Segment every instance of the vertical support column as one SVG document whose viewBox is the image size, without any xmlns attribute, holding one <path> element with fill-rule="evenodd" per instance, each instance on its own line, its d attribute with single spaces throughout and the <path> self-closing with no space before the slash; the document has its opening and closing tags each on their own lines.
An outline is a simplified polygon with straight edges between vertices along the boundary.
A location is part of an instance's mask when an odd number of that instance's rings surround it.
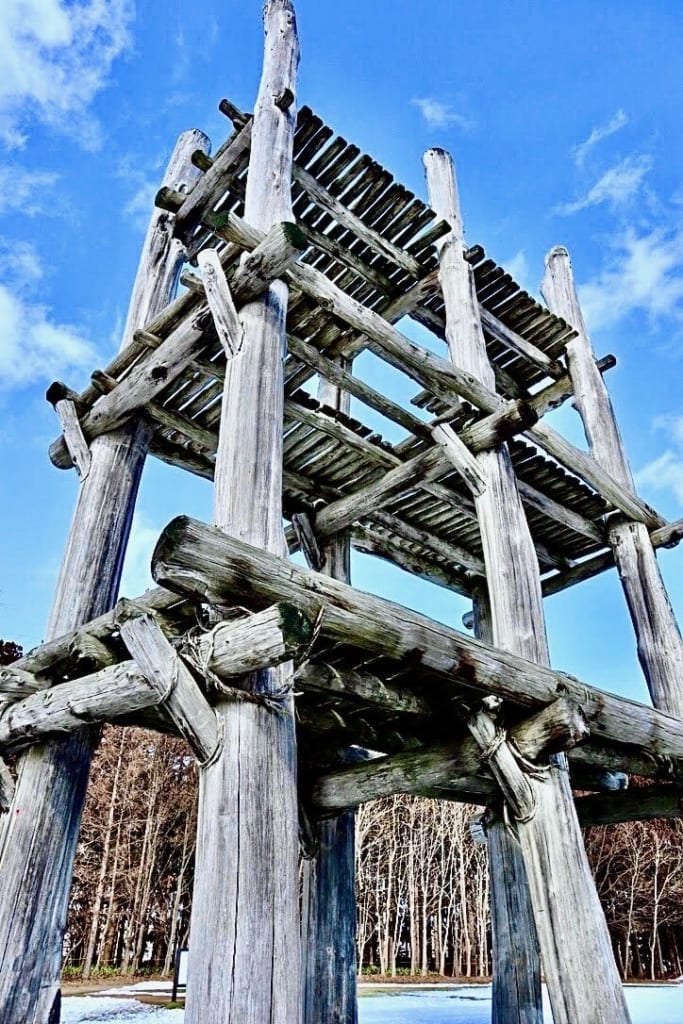
<svg viewBox="0 0 683 1024">
<path fill-rule="evenodd" d="M 217 707 L 224 729 L 224 749 L 216 761 L 201 772 L 198 835 L 192 914 L 186 1024 L 296 1024 L 300 1018 L 300 931 L 298 877 L 298 824 L 296 739 L 291 690 L 291 664 L 249 675 L 241 683 L 256 699 L 242 702 L 223 701 Z M 215 477 L 214 518 L 218 528 L 282 556 L 286 551 L 282 519 L 282 438 L 288 287 L 278 280 L 261 296 L 240 309 L 244 345 L 227 363 Z M 265 7 L 265 47 L 263 71 L 255 107 L 245 203 L 245 220 L 266 233 L 275 222 L 291 220 L 291 175 L 295 114 L 296 75 L 299 53 L 294 12 L 290 0 L 267 0 Z"/>
<path fill-rule="evenodd" d="M 526 868 L 543 962 L 555 1023 L 620 1024 L 629 1018 L 607 928 L 586 857 L 568 779 L 565 758 L 556 758 L 543 781 L 524 774 L 529 797 L 515 824 Z M 549 664 L 538 564 L 507 446 L 476 455 L 487 484 L 483 493 L 475 498 L 489 586 L 494 641 L 497 646 L 542 664 Z M 447 315 L 447 338 L 451 360 L 493 389 L 493 371 L 487 356 L 473 274 L 463 255 L 464 241 L 454 170 L 448 153 L 431 149 L 425 156 L 430 202 L 437 213 L 451 224 L 452 233 L 439 242 L 440 274 Z M 486 745 L 483 736 L 470 725 L 479 743 Z"/>
<path fill-rule="evenodd" d="M 317 851 L 313 858 L 304 862 L 303 916 L 302 924 L 303 1002 L 303 1024 L 357 1024 L 356 906 L 355 899 L 355 812 L 346 811 L 333 817 L 320 820 L 316 825 Z M 322 550 L 324 573 L 350 584 L 350 543 L 347 530 L 329 538 Z M 348 413 L 350 405 L 349 394 L 322 378 L 317 395 L 321 403 Z"/>
<path fill-rule="evenodd" d="M 32 748 L 21 760 L 16 793 L 0 840 L 0 1018 L 4 1024 L 56 1024 L 60 1018 L 60 980 L 62 946 L 74 860 L 92 750 L 99 732 L 83 729 L 64 740 Z M 110 609 L 116 600 L 138 487 L 152 431 L 142 418 L 96 440 L 91 445 L 92 466 L 81 487 L 61 568 L 46 638 L 51 639 Z M 135 328 L 142 326 L 170 301 L 182 260 L 182 248 L 172 239 L 173 217 L 156 210 L 150 221 L 131 298 L 123 347 L 130 343 Z M 189 159 L 198 146 L 208 151 L 208 138 L 193 130 L 180 137 L 164 177 L 164 185 L 186 189 L 199 175 Z"/>
<path fill-rule="evenodd" d="M 609 527 L 608 533 L 636 636 L 638 655 L 654 705 L 671 714 L 683 719 L 683 640 L 660 573 L 654 549 L 645 524 L 615 519 Z M 597 462 L 628 490 L 635 492 L 630 468 L 606 385 L 597 367 L 575 288 L 569 254 L 564 247 L 555 247 L 547 256 L 542 293 L 550 309 L 573 325 L 579 334 L 567 344 L 567 360 L 575 395 L 575 403 L 583 422 L 591 453 Z"/>
<path fill-rule="evenodd" d="M 520 846 L 498 810 L 487 815 L 486 832 L 489 861 L 493 966 L 492 1007 L 492 1024 L 543 1024 L 540 952 L 526 872 Z M 489 643 L 493 643 L 493 628 L 486 580 L 478 577 L 473 584 L 474 631 L 477 638 Z"/>
</svg>

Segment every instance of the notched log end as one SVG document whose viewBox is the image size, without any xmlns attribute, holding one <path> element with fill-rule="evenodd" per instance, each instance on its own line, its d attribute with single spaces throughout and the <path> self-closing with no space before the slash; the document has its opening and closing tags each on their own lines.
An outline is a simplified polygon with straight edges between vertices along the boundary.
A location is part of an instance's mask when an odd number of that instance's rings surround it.
<svg viewBox="0 0 683 1024">
<path fill-rule="evenodd" d="M 70 390 L 63 382 L 55 381 L 48 388 L 45 396 L 47 401 L 54 407 L 56 407 L 57 403 L 62 400 L 67 399 L 71 394 Z"/>
<path fill-rule="evenodd" d="M 156 207 L 175 214 L 183 204 L 186 198 L 185 194 L 167 186 L 163 186 L 157 193 L 155 197 L 154 203 Z"/>
<path fill-rule="evenodd" d="M 304 647 L 311 643 L 314 630 L 313 624 L 307 615 L 295 605 L 288 602 L 282 602 L 279 606 L 283 636 L 288 646 Z"/>
</svg>

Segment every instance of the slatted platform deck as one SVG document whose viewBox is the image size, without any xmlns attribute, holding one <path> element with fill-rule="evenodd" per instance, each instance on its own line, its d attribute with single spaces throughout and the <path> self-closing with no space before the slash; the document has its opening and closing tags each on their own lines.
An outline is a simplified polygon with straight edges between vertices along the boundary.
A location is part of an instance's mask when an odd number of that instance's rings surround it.
<svg viewBox="0 0 683 1024">
<path fill-rule="evenodd" d="M 294 147 L 294 212 L 309 244 L 300 258 L 365 307 L 393 322 L 409 317 L 433 332 L 435 349 L 445 334 L 445 311 L 437 273 L 436 242 L 447 226 L 374 160 L 340 137 L 306 106 L 299 112 Z M 380 479 L 388 471 L 433 446 L 429 423 L 449 415 L 458 430 L 483 414 L 470 406 L 445 403 L 438 388 L 419 391 L 408 406 L 392 400 L 379 385 L 356 380 L 352 387 L 356 399 L 353 418 L 316 403 L 305 389 L 317 372 L 328 376 L 340 359 L 349 360 L 368 346 L 383 359 L 386 355 L 340 317 L 290 283 L 284 436 L 284 514 L 311 513 Z M 138 344 L 93 378 L 95 383 L 78 398 L 81 415 L 100 406 L 104 394 L 123 388 L 173 332 L 190 323 L 202 327 L 193 358 L 158 392 L 147 412 L 159 423 L 152 449 L 159 458 L 211 479 L 218 438 L 224 359 L 198 278 L 190 273 L 184 279 L 190 290 L 138 334 Z M 468 573 L 483 574 L 481 541 L 471 494 L 455 471 L 428 485 L 419 478 L 353 524 L 353 545 L 464 594 L 470 591 Z M 476 245 L 466 252 L 474 273 L 488 352 L 496 373 L 497 392 L 507 399 L 529 400 L 564 377 L 564 347 L 576 332 L 527 294 Z M 614 508 L 574 473 L 529 442 L 517 438 L 510 448 L 542 572 L 557 590 L 576 561 L 607 551 L 603 517 Z M 229 278 L 243 250 L 206 228 L 211 217 L 242 214 L 252 120 L 223 101 L 237 126 L 212 161 L 203 158 L 205 174 L 177 215 L 177 231 L 193 258 L 205 246 L 217 246 Z M 390 443 L 366 421 L 368 407 L 400 427 L 401 441 Z"/>
</svg>

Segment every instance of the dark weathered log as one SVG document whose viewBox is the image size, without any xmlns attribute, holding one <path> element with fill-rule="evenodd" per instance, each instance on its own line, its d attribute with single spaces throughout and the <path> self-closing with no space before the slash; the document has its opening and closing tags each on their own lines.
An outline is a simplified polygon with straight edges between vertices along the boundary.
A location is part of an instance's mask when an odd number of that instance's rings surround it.
<svg viewBox="0 0 683 1024">
<path fill-rule="evenodd" d="M 326 811 L 355 807 L 366 801 L 380 798 L 398 792 L 414 793 L 443 786 L 470 792 L 471 777 L 486 773 L 480 748 L 472 738 L 465 738 L 458 743 L 427 750 L 397 754 L 325 775 L 318 780 L 313 791 L 313 799 L 317 806 Z M 510 736 L 524 757 L 531 759 L 583 742 L 589 733 L 586 723 L 577 707 L 565 699 L 561 699 L 511 730 Z"/>
<path fill-rule="evenodd" d="M 618 744 L 630 744 L 657 756 L 683 759 L 683 722 L 645 705 L 589 686 L 572 676 L 487 645 L 406 608 L 298 566 L 222 533 L 217 529 L 186 517 L 178 517 L 163 531 L 151 561 L 155 580 L 183 595 L 219 606 L 241 602 L 258 609 L 282 600 L 292 603 L 313 620 L 322 612 L 319 625 L 321 636 L 410 665 L 413 672 L 424 670 L 423 687 L 431 677 L 443 680 L 451 690 L 459 684 L 468 692 L 494 694 L 513 704 L 538 710 L 564 694 L 580 707 L 594 735 Z"/>
<path fill-rule="evenodd" d="M 118 608 L 118 620 L 122 638 L 134 660 L 157 694 L 158 698 L 197 757 L 202 767 L 219 756 L 221 744 L 221 731 L 218 719 L 189 671 L 150 614 L 139 609 L 129 602 L 120 602 Z"/>
<path fill-rule="evenodd" d="M 361 703 L 365 702 L 375 707 L 388 710 L 393 713 L 426 716 L 431 713 L 430 703 L 425 697 L 387 682 L 367 671 L 360 671 L 323 664 L 306 662 L 295 671 L 294 679 L 297 687 L 306 692 L 337 694 L 354 698 Z"/>
<path fill-rule="evenodd" d="M 81 813 L 84 802 L 93 736 L 86 728 L 65 740 L 34 748 L 23 756 L 13 806 L 31 813 L 9 813 L 0 846 L 0 1016 L 4 1024 L 39 1024 L 58 1019 L 60 1002 L 59 980 L 66 910 Z M 98 439 L 91 446 L 92 464 L 87 478 L 83 481 L 62 566 L 47 634 L 48 639 L 70 631 L 112 607 L 116 598 L 138 485 L 151 432 L 145 421 Z M 170 301 L 182 260 L 181 246 L 172 240 L 172 216 L 156 211 L 151 218 L 129 307 L 123 345 L 132 343 L 135 328 L 141 327 Z M 170 185 L 188 184 L 198 174 L 189 161 L 191 151 L 208 141 L 200 132 L 181 135 L 163 180 Z"/>
<path fill-rule="evenodd" d="M 683 718 L 683 640 L 659 570 L 652 542 L 643 524 L 624 522 L 610 525 L 609 538 L 636 635 L 638 656 L 655 706 Z M 550 307 L 574 326 L 578 333 L 567 345 L 567 355 L 570 374 L 574 384 L 576 406 L 581 416 L 592 455 L 627 491 L 634 492 L 633 480 L 614 412 L 605 384 L 597 368 L 576 292 L 568 251 L 558 246 L 547 255 L 543 292 Z"/>
<path fill-rule="evenodd" d="M 198 834 L 192 916 L 193 952 L 189 967 L 186 1024 L 291 1024 L 301 1018 L 300 956 L 291 954 L 299 945 L 297 762 L 290 665 L 243 678 L 243 684 L 260 700 L 236 702 L 220 701 L 217 707 L 224 733 L 224 749 L 216 761 L 201 773 Z M 283 357 L 286 346 L 287 285 L 278 280 L 239 311 L 245 338 L 241 349 L 226 365 L 214 491 L 214 518 L 218 526 L 277 553 L 286 552 L 282 523 L 282 432 L 284 388 Z M 291 221 L 291 167 L 296 114 L 294 102 L 299 51 L 294 12 L 290 0 L 267 0 L 265 11 L 265 46 L 263 70 L 255 107 L 244 216 L 264 237 L 277 222 Z M 273 101 L 288 92 L 293 100 L 288 106 Z"/>
<path fill-rule="evenodd" d="M 306 943 L 303 1008 L 303 1024 L 318 1024 L 323 1020 L 340 1024 L 357 1024 L 355 933 L 356 913 L 354 884 L 355 870 L 354 844 L 355 816 L 351 810 L 322 820 L 316 826 L 317 851 L 314 857 L 304 864 L 304 880 L 302 934 Z"/>
<path fill-rule="evenodd" d="M 469 719 L 468 726 L 482 749 L 509 805 L 515 814 L 555 1024 L 573 1024 L 580 1019 L 613 1024 L 629 1019 L 606 924 L 583 845 L 566 772 L 566 759 L 561 754 L 546 781 L 538 782 L 534 773 L 521 770 L 515 751 L 483 711 Z M 493 642 L 499 647 L 520 654 L 545 666 L 549 662 L 538 562 L 517 487 L 509 451 L 504 447 L 498 451 L 482 453 L 477 457 L 488 486 L 475 500 L 482 541 L 491 609 Z M 463 257 L 463 231 L 452 159 L 443 150 L 429 150 L 425 157 L 430 205 L 452 226 L 452 234 L 437 242 L 440 258 L 440 276 L 446 310 L 446 333 L 451 359 L 492 391 L 496 384 L 488 358 L 472 270 Z M 536 441 L 554 452 L 561 452 L 564 463 L 597 480 L 600 474 L 546 425 L 540 422 L 529 432 Z M 610 498 L 622 501 L 621 489 L 605 478 L 600 485 L 611 490 Z M 563 946 L 575 969 L 566 972 L 559 951 Z"/>
<path fill-rule="evenodd" d="M 674 785 L 659 785 L 646 788 L 629 789 L 613 794 L 596 794 L 577 798 L 576 807 L 582 826 L 606 825 L 629 821 L 648 820 L 663 818 L 683 818 L 683 799 L 679 787 Z"/>
<path fill-rule="evenodd" d="M 529 896 L 528 878 L 518 843 L 505 822 L 498 815 L 486 824 L 491 891 L 491 926 L 493 965 L 492 1024 L 535 1024 L 543 1019 L 539 944 Z"/>
<path fill-rule="evenodd" d="M 0 814 L 6 812 L 10 807 L 15 788 L 14 781 L 8 767 L 0 757 Z"/>
<path fill-rule="evenodd" d="M 303 1024 L 316 1024 L 323 1020 L 335 1021 L 339 1024 L 356 1024 L 358 1015 L 356 977 L 355 818 L 352 811 L 321 819 L 317 814 L 312 826 L 315 849 L 303 864 L 302 939 L 303 1003 Z M 334 578 L 350 584 L 350 539 L 346 533 L 338 533 L 324 547 L 323 572 Z M 350 411 L 350 395 L 322 378 L 317 396 L 323 404 L 345 413 Z M 316 671 L 317 667 L 305 664 L 294 674 L 297 687 L 307 678 L 315 685 L 320 682 L 322 673 Z M 334 693 L 334 669 L 326 673 L 327 689 Z"/>
<path fill-rule="evenodd" d="M 317 571 L 321 570 L 323 562 L 316 537 L 309 516 L 305 513 L 294 513 L 291 520 L 293 529 L 300 548 L 304 555 L 307 563 L 309 567 Z"/>
</svg>

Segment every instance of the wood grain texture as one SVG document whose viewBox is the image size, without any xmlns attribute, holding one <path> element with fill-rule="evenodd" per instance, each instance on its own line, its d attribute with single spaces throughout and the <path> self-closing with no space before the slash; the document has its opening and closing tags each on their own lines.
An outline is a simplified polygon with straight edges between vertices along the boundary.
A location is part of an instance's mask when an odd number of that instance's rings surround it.
<svg viewBox="0 0 683 1024">
<path fill-rule="evenodd" d="M 482 710 L 467 721 L 471 732 L 488 756 L 489 763 L 515 816 L 555 1024 L 628 1021 L 629 1018 L 607 928 L 585 852 L 566 772 L 566 758 L 560 754 L 548 779 L 542 782 L 520 768 L 515 752 L 506 741 L 499 744 L 495 726 Z M 491 608 L 492 638 L 496 646 L 547 666 L 549 662 L 538 562 L 506 447 L 497 452 L 485 452 L 477 456 L 487 481 L 486 491 L 475 499 L 482 540 Z M 454 169 L 448 153 L 432 149 L 424 156 L 431 207 L 452 226 L 452 235 L 436 243 L 440 253 L 440 274 L 447 314 L 447 335 L 451 359 L 485 383 L 493 378 L 482 331 L 473 273 L 463 256 L 463 236 Z M 540 422 L 530 431 L 534 439 L 556 440 L 553 432 Z"/>
<path fill-rule="evenodd" d="M 21 759 L 18 787 L 0 839 L 0 1016 L 4 1024 L 41 1024 L 59 1020 L 62 941 L 73 865 L 87 783 L 93 736 L 86 728 L 61 741 L 33 748 Z M 92 463 L 87 479 L 82 483 L 61 569 L 47 633 L 48 639 L 67 632 L 111 608 L 116 599 L 135 500 L 151 432 L 147 422 L 140 422 L 98 439 L 91 444 Z M 132 340 L 133 331 L 170 302 L 180 264 L 178 245 L 171 242 L 172 216 L 157 211 L 153 214 L 143 248 L 124 333 L 123 345 Z M 180 137 L 166 173 L 169 185 L 192 181 L 197 173 L 190 163 L 189 147 L 196 148 L 196 138 Z"/>
<path fill-rule="evenodd" d="M 221 756 L 201 773 L 198 833 L 186 1015 L 187 1024 L 290 1024 L 300 1019 L 301 993 L 299 943 L 297 759 L 289 664 L 243 678 L 243 685 L 271 702 L 220 702 L 217 708 L 223 727 L 224 747 Z M 214 490 L 214 518 L 217 526 L 270 551 L 286 553 L 282 522 L 282 482 L 283 364 L 286 342 L 287 285 L 278 280 L 240 310 L 245 343 L 226 367 Z M 299 53 L 294 12 L 289 0 L 268 0 L 264 10 L 265 44 L 263 70 L 254 112 L 244 217 L 265 235 L 278 222 L 291 220 L 291 174 L 295 111 L 296 75 Z M 293 99 L 289 106 L 277 101 L 286 93 Z"/>
<path fill-rule="evenodd" d="M 258 610 L 279 601 L 289 601 L 314 620 L 321 612 L 320 637 L 351 645 L 376 657 L 386 657 L 414 666 L 426 686 L 430 677 L 443 680 L 450 688 L 462 683 L 471 691 L 496 695 L 514 705 L 537 710 L 564 695 L 579 706 L 594 736 L 618 744 L 627 744 L 655 755 L 683 759 L 683 722 L 641 703 L 591 687 L 572 676 L 498 648 L 494 648 L 405 607 L 351 587 L 223 534 L 220 530 L 187 517 L 177 517 L 163 531 L 152 558 L 153 575 L 158 582 L 184 596 L 219 606 L 238 602 Z"/>
</svg>

